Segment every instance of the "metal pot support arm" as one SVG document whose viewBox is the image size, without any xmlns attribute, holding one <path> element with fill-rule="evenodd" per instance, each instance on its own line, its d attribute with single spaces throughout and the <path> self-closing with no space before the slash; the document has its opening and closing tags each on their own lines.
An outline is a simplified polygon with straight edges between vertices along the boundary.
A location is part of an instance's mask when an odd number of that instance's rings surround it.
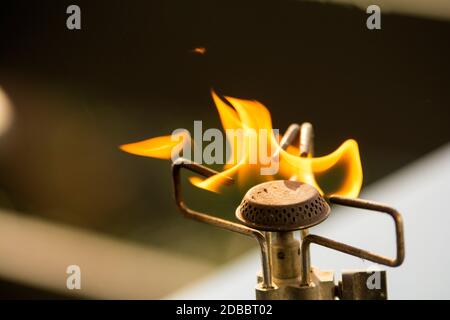
<svg viewBox="0 0 450 320">
<path fill-rule="evenodd" d="M 209 177 L 219 173 L 218 172 L 196 163 L 189 160 L 180 158 L 175 161 L 172 165 L 172 172 L 175 200 L 177 205 L 185 217 L 238 233 L 255 238 L 260 246 L 261 252 L 263 276 L 263 284 L 265 288 L 272 288 L 272 278 L 270 265 L 269 250 L 265 235 L 262 232 L 240 224 L 203 213 L 191 209 L 187 207 L 182 198 L 180 172 L 182 167 L 205 177 Z M 232 178 L 226 177 L 226 184 L 233 184 L 234 180 Z"/>
<path fill-rule="evenodd" d="M 301 248 L 303 253 L 302 258 L 302 269 L 301 285 L 306 286 L 310 284 L 310 267 L 309 263 L 310 251 L 310 244 L 313 243 L 319 245 L 380 264 L 392 267 L 396 267 L 402 264 L 404 260 L 405 253 L 404 238 L 403 221 L 399 212 L 395 209 L 386 205 L 366 200 L 349 198 L 338 196 L 331 196 L 329 199 L 330 203 L 351 207 L 358 208 L 385 213 L 392 217 L 395 223 L 396 243 L 396 257 L 392 259 L 384 256 L 372 253 L 368 251 L 345 244 L 320 236 L 311 234 L 307 236 L 303 239 Z"/>
</svg>

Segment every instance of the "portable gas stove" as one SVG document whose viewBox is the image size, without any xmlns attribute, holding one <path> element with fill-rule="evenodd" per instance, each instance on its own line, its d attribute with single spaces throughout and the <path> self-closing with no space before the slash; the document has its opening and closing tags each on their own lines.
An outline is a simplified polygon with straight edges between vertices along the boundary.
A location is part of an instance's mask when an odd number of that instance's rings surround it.
<svg viewBox="0 0 450 320">
<path fill-rule="evenodd" d="M 266 182 L 255 186 L 248 191 L 235 213 L 240 223 L 230 221 L 192 210 L 185 205 L 181 194 L 180 170 L 184 168 L 208 178 L 217 172 L 194 162 L 180 158 L 172 164 L 172 169 L 175 198 L 177 205 L 185 217 L 255 238 L 260 246 L 262 265 L 262 272 L 257 276 L 256 299 L 387 299 L 386 271 L 379 271 L 380 285 L 374 288 L 368 285 L 372 273 L 365 271 L 343 272 L 341 281 L 336 285 L 333 272 L 324 272 L 312 266 L 310 260 L 310 245 L 314 244 L 322 246 L 380 264 L 396 268 L 402 264 L 405 255 L 403 225 L 402 218 L 399 212 L 390 206 L 356 198 L 337 196 L 323 197 L 316 188 L 308 184 L 289 180 L 279 180 Z M 323 222 L 331 213 L 330 204 L 363 209 L 387 214 L 394 220 L 396 236 L 396 258 L 389 258 L 376 254 L 308 232 L 308 228 Z M 313 142 L 313 129 L 311 124 L 306 123 L 301 126 L 294 124 L 289 127 L 280 144 L 280 148 L 286 149 L 296 138 L 300 136 L 300 152 L 302 157 L 307 157 L 312 154 Z M 224 182 L 232 185 L 233 179 L 229 178 Z M 300 232 L 300 238 L 295 234 Z"/>
</svg>

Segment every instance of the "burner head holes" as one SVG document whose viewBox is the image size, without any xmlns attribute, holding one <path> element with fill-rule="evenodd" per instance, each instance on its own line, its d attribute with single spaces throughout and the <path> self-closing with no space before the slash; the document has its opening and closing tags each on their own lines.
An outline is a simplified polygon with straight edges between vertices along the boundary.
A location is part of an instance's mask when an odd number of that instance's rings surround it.
<svg viewBox="0 0 450 320">
<path fill-rule="evenodd" d="M 316 189 L 308 184 L 295 181 L 279 180 L 263 183 L 255 186 L 248 191 L 236 211 L 236 217 L 246 225 L 260 230 L 273 231 L 289 231 L 307 228 L 315 225 L 323 221 L 329 216 L 330 208 L 328 204 Z"/>
</svg>

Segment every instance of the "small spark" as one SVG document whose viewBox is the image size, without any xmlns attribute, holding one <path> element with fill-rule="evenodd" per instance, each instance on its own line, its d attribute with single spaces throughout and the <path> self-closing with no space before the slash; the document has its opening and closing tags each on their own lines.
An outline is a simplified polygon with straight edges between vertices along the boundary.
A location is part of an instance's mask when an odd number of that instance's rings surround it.
<svg viewBox="0 0 450 320">
<path fill-rule="evenodd" d="M 197 47 L 193 49 L 192 48 L 191 52 L 198 54 L 204 55 L 206 52 L 206 48 L 204 47 Z"/>
</svg>

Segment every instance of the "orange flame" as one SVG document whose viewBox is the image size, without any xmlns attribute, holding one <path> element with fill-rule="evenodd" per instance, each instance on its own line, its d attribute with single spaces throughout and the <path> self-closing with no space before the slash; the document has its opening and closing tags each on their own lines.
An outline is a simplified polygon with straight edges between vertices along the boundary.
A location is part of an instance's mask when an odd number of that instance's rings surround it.
<svg viewBox="0 0 450 320">
<path fill-rule="evenodd" d="M 227 136 L 231 151 L 230 156 L 222 172 L 205 179 L 195 176 L 190 178 L 191 183 L 198 187 L 211 191 L 218 192 L 226 177 L 234 177 L 240 186 L 248 187 L 252 184 L 273 179 L 293 179 L 310 184 L 318 189 L 320 193 L 328 195 L 333 194 L 350 197 L 357 197 L 361 188 L 363 176 L 357 142 L 351 139 L 346 141 L 335 151 L 323 157 L 300 157 L 298 148 L 290 146 L 286 151 L 279 148 L 280 137 L 273 132 L 271 116 L 266 107 L 257 101 L 240 99 L 229 97 L 220 98 L 212 91 L 214 102 L 218 110 L 223 128 L 226 132 L 230 130 L 239 131 L 243 134 L 232 136 Z M 134 154 L 170 160 L 174 150 L 190 140 L 186 136 L 179 137 L 178 141 L 170 136 L 164 136 L 121 146 L 122 150 Z M 278 161 L 279 171 L 274 175 L 260 175 L 261 169 L 268 168 L 270 163 L 264 163 L 258 158 L 256 162 L 251 159 L 252 155 L 261 153 L 271 155 L 274 149 L 279 151 L 279 159 L 269 158 L 273 161 Z M 333 176 L 340 168 L 343 173 L 337 187 L 332 189 L 318 182 L 320 177 Z M 258 134 L 261 132 L 270 132 L 265 136 Z M 263 148 L 265 150 L 253 150 Z M 257 143 L 253 143 L 256 138 Z"/>
<path fill-rule="evenodd" d="M 162 159 L 171 159 L 173 153 L 182 148 L 184 144 L 189 143 L 187 134 L 180 133 L 175 135 L 157 137 L 133 143 L 121 145 L 120 149 L 126 152 L 137 155 L 150 157 Z"/>
</svg>

